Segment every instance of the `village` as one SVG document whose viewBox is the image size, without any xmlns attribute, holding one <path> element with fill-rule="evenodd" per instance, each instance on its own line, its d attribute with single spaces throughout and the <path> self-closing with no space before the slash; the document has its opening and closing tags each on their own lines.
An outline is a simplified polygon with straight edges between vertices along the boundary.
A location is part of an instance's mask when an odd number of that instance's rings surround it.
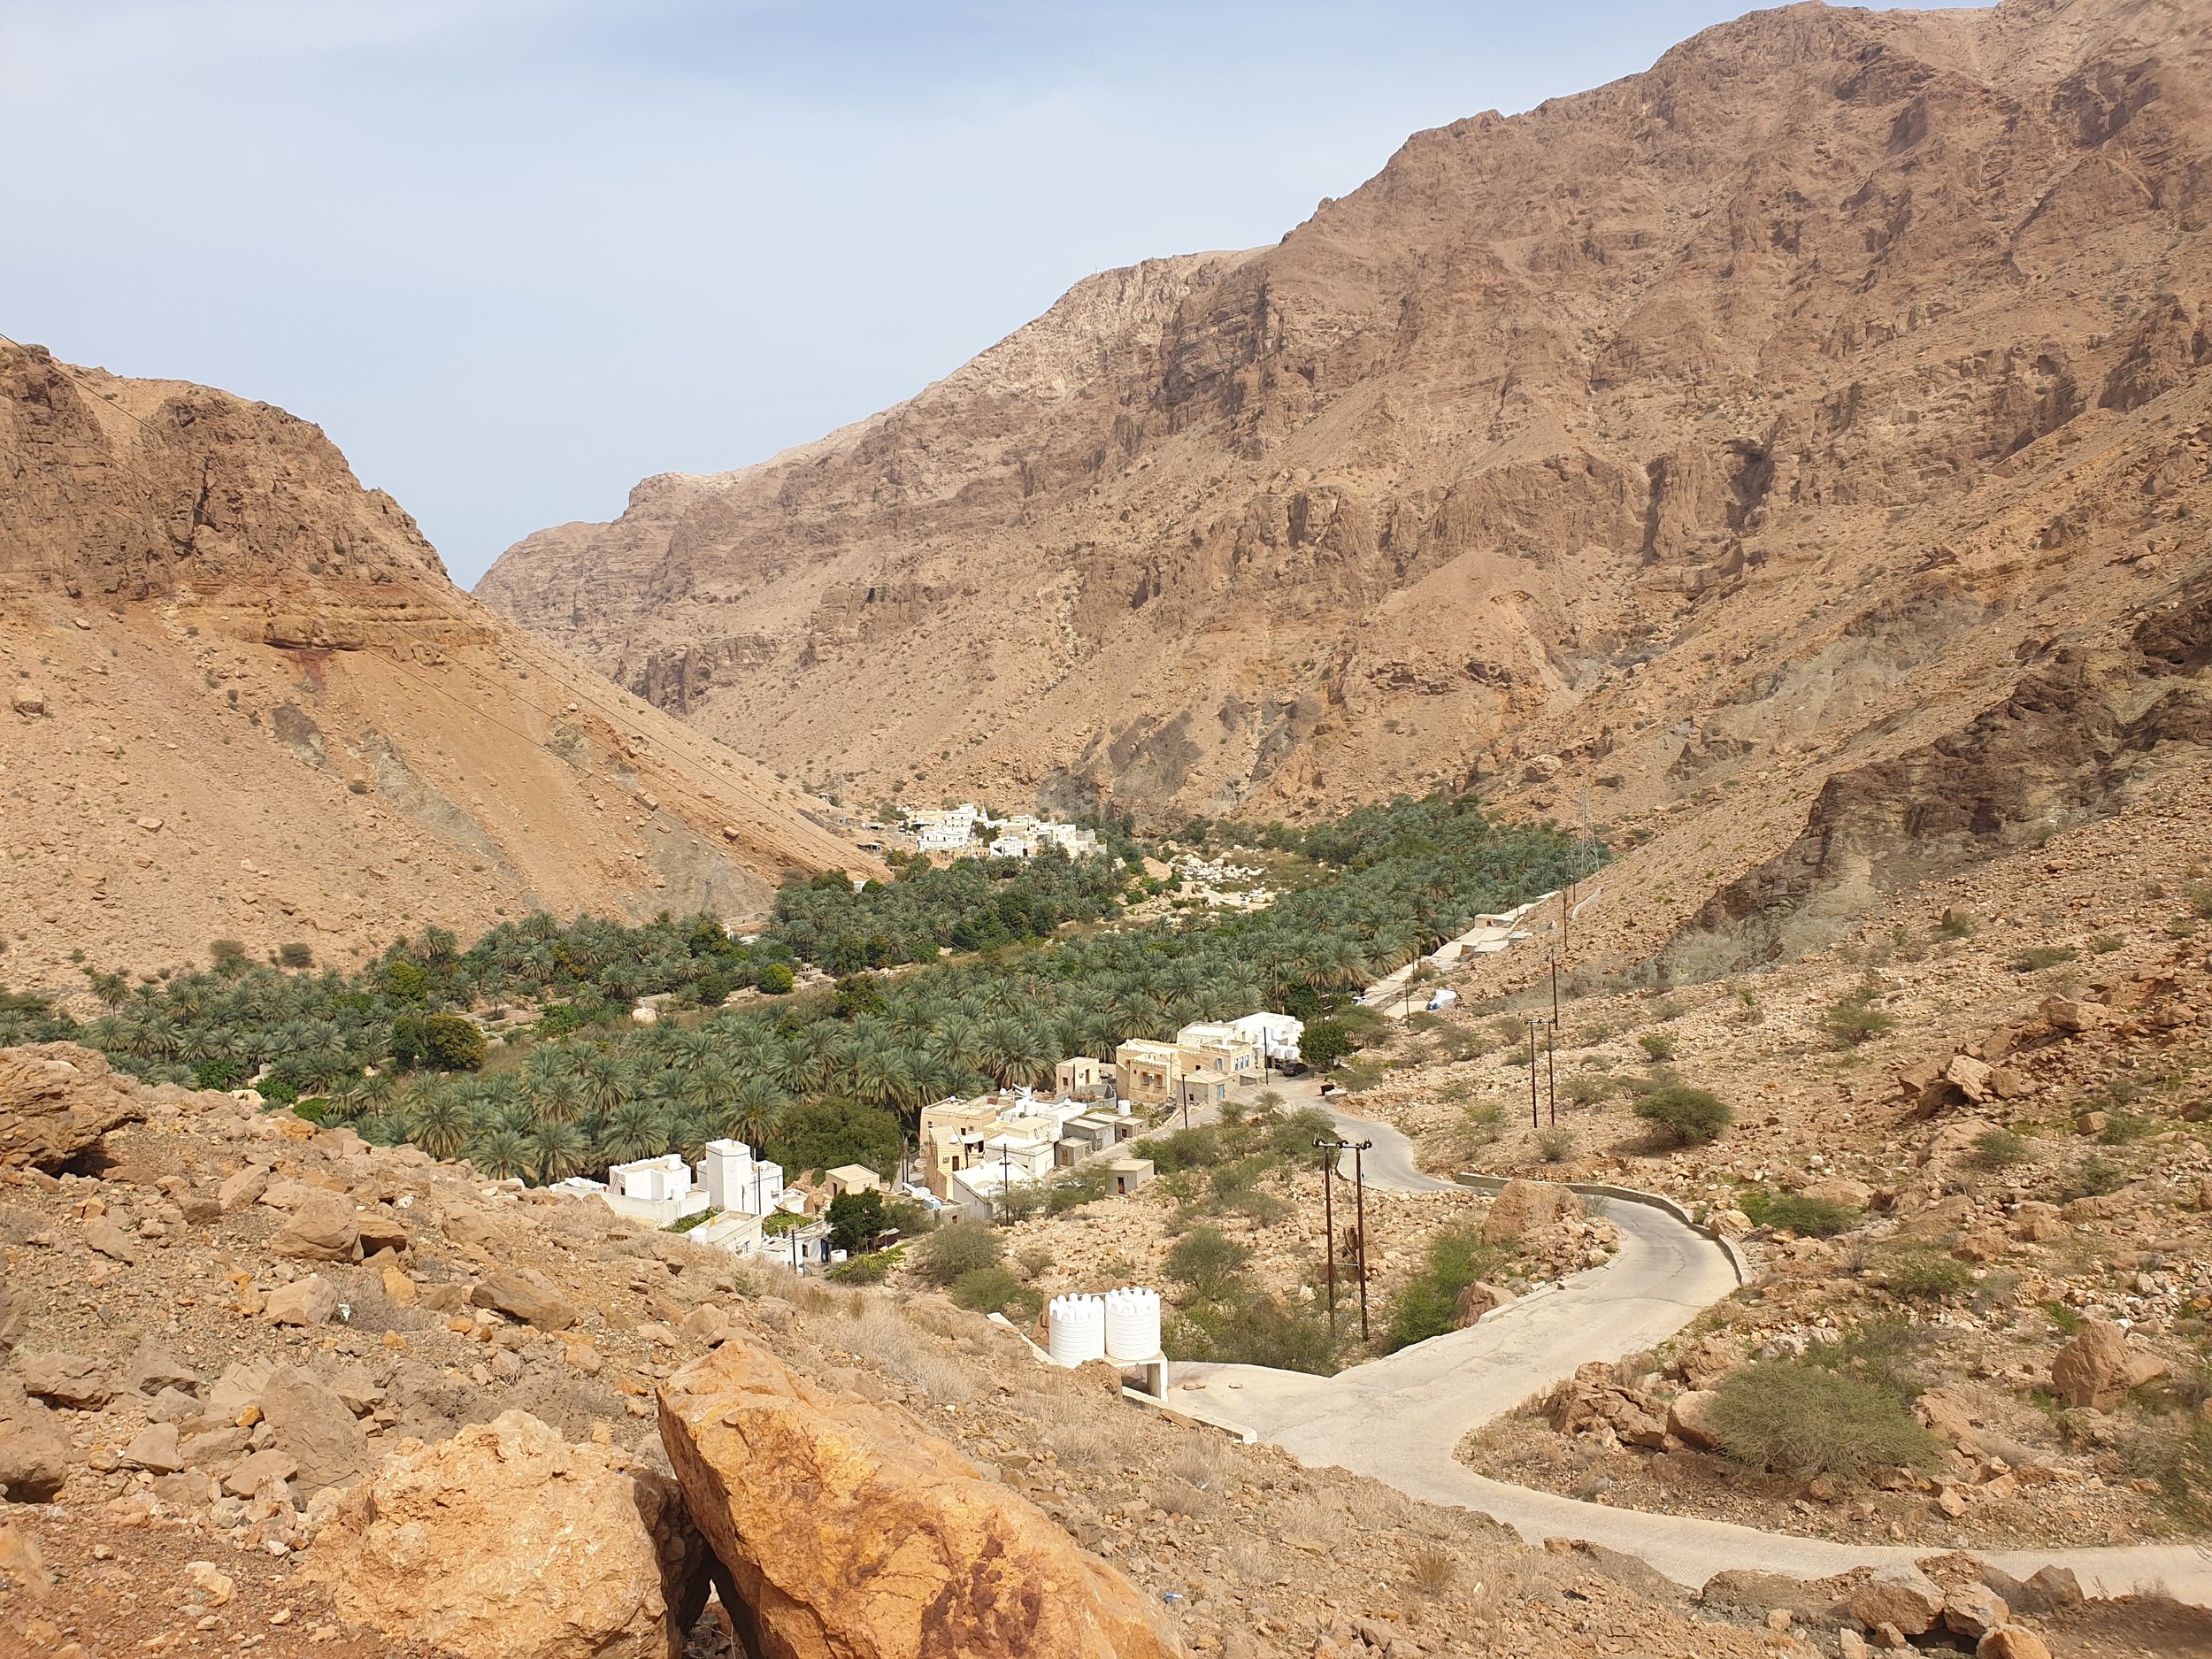
<svg viewBox="0 0 2212 1659">
<path fill-rule="evenodd" d="M 1115 1154 L 1144 1130 L 1179 1114 L 1184 1123 L 1215 1113 L 1240 1090 L 1263 1090 L 1272 1076 L 1304 1069 L 1299 1054 L 1304 1022 L 1286 1014 L 1260 1010 L 1230 1021 L 1188 1023 L 1170 1041 L 1132 1039 L 1117 1045 L 1112 1061 L 1074 1056 L 1058 1062 L 1050 1092 L 1019 1087 L 937 1101 L 919 1113 L 917 1141 L 891 1171 L 855 1164 L 827 1169 L 812 1186 L 735 1139 L 710 1140 L 695 1164 L 676 1151 L 611 1165 L 603 1182 L 578 1175 L 552 1185 L 557 1194 L 598 1200 L 624 1217 L 688 1234 L 692 1240 L 736 1255 L 772 1260 L 801 1273 L 826 1271 L 848 1261 L 851 1251 L 834 1240 L 830 1209 L 841 1197 L 865 1192 L 914 1202 L 940 1221 L 994 1220 L 1025 1189 L 1034 1191 L 1060 1173 L 1102 1158 L 1107 1192 L 1124 1195 L 1142 1187 L 1155 1172 L 1148 1159 Z"/>
</svg>

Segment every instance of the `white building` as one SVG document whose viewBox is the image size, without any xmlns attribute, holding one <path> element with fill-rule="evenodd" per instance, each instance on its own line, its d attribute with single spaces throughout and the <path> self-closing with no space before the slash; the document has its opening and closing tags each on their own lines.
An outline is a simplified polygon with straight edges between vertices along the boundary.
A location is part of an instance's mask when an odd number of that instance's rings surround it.
<svg viewBox="0 0 2212 1659">
<path fill-rule="evenodd" d="M 618 1214 L 664 1227 L 685 1217 L 703 1212 L 710 1206 L 708 1192 L 695 1183 L 691 1169 L 679 1155 L 673 1153 L 611 1167 L 608 1184 L 574 1177 L 557 1184 L 554 1190 L 571 1194 L 597 1197 Z"/>
<path fill-rule="evenodd" d="M 718 1140 L 706 1143 L 700 1173 L 711 1209 L 760 1217 L 773 1212 L 780 1205 L 785 1191 L 784 1171 L 779 1164 L 755 1158 L 748 1144 L 732 1140 Z"/>
<path fill-rule="evenodd" d="M 972 845 L 975 826 L 984 815 L 973 803 L 968 803 L 951 809 L 918 811 L 909 814 L 907 826 L 916 838 L 918 849 L 924 852 L 960 850 Z"/>
<path fill-rule="evenodd" d="M 1277 1066 L 1298 1063 L 1304 1024 L 1302 1020 L 1286 1014 L 1262 1010 L 1225 1023 L 1259 1050 L 1266 1061 Z"/>
</svg>

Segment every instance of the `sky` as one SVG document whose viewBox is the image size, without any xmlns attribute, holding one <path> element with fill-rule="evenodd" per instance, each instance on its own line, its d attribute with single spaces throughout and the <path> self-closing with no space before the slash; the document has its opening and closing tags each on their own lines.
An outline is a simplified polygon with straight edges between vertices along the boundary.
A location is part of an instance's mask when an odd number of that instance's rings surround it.
<svg viewBox="0 0 2212 1659">
<path fill-rule="evenodd" d="M 1644 68 L 1671 44 L 1741 8 L 1697 0 L 1303 2 L 1096 0 L 1093 4 L 734 0 L 8 0 L 0 4 L 0 151 L 11 158 L 0 250 L 0 333 L 123 374 L 190 379 L 280 404 L 324 427 L 366 483 L 387 488 L 414 514 L 465 586 L 510 543 L 547 524 L 615 516 L 641 476 L 741 466 L 904 398 L 1028 320 L 1086 274 L 1151 256 L 1267 243 L 1373 173 L 1410 133 L 1494 108 L 1509 112 Z"/>
</svg>

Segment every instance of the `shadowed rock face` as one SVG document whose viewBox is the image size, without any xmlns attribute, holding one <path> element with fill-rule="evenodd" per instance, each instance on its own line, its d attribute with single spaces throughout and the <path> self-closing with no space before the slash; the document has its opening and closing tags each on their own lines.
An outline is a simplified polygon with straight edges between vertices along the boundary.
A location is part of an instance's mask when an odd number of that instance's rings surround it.
<svg viewBox="0 0 2212 1659">
<path fill-rule="evenodd" d="M 1778 744 L 1863 731 L 1908 674 L 1923 699 L 1965 681 L 1984 707 L 1998 687 L 1976 641 L 2117 543 L 2175 557 L 2166 511 L 2202 488 L 2191 391 L 2212 362 L 2206 243 L 2212 12 L 2201 0 L 2009 0 L 1993 9 L 1914 13 L 1791 6 L 1717 27 L 1668 53 L 1647 73 L 1508 119 L 1486 113 L 1412 137 L 1376 178 L 1263 250 L 1164 258 L 1087 279 L 1039 319 L 901 406 L 741 472 L 648 479 L 617 523 L 549 528 L 509 549 L 479 594 L 633 690 L 802 777 L 849 781 L 860 799 L 906 787 L 1179 813 L 1301 813 L 1467 775 L 1494 743 L 1594 756 L 1664 797 L 1756 769 Z M 2080 586 L 2077 623 L 2117 613 L 2133 577 Z M 2128 465 L 2078 470 L 2101 434 L 2131 446 Z M 1710 712 L 1717 730 L 1668 733 Z"/>
<path fill-rule="evenodd" d="M 73 1043 L 53 1043 L 12 1049 L 0 1062 L 0 1166 L 56 1170 L 97 1143 L 106 1133 L 127 1123 L 143 1121 L 133 1079 L 114 1075 L 104 1055 Z"/>
<path fill-rule="evenodd" d="M 748 1639 L 763 1659 L 1170 1659 L 1183 1650 L 1153 1624 L 1145 1599 L 1111 1567 L 1077 1548 L 1061 1529 L 1027 1501 L 980 1476 L 954 1448 L 922 1432 L 903 1412 L 825 1393 L 760 1350 L 733 1340 L 678 1371 L 659 1392 L 661 1433 L 691 1514 L 733 1580 Z"/>
</svg>

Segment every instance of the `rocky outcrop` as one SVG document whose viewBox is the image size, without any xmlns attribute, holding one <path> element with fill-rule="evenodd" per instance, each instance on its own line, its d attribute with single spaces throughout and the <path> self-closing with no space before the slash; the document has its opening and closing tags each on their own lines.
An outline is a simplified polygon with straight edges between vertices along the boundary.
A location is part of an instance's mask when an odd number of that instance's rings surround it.
<svg viewBox="0 0 2212 1659">
<path fill-rule="evenodd" d="M 133 1080 L 114 1075 L 104 1056 L 73 1043 L 58 1042 L 17 1048 L 0 1055 L 0 1165 L 54 1171 L 97 1143 L 108 1131 L 144 1118 Z"/>
<path fill-rule="evenodd" d="M 806 1382 L 758 1348 L 733 1339 L 674 1374 L 659 1392 L 661 1433 L 692 1516 L 734 1583 L 746 1638 L 761 1659 L 999 1659 L 1048 1654 L 1058 1659 L 1166 1659 L 1182 1649 L 1156 1626 L 1144 1601 L 1117 1571 L 1078 1549 L 1061 1529 L 1027 1501 L 982 1477 L 959 1453 L 892 1409 L 831 1394 Z"/>
<path fill-rule="evenodd" d="M 398 1640 L 479 1659 L 674 1659 L 706 1599 L 705 1553 L 672 1483 L 609 1446 L 565 1443 L 551 1427 L 513 1409 L 430 1447 L 408 1441 L 330 1512 L 304 1564 L 303 1575 L 329 1587 L 340 1617 Z"/>
<path fill-rule="evenodd" d="M 2052 1365 L 2052 1390 L 2067 1406 L 2107 1410 L 2117 1406 L 2133 1390 L 2166 1373 L 2166 1363 L 2156 1356 L 2131 1348 L 2120 1327 L 2104 1320 L 2090 1320 L 2056 1356 Z"/>
<path fill-rule="evenodd" d="M 1569 1220 L 1582 1217 L 1586 1210 L 1579 1196 L 1566 1186 L 1517 1178 L 1499 1192 L 1482 1223 L 1482 1240 L 1487 1245 L 1517 1248 L 1531 1247 Z"/>
</svg>

